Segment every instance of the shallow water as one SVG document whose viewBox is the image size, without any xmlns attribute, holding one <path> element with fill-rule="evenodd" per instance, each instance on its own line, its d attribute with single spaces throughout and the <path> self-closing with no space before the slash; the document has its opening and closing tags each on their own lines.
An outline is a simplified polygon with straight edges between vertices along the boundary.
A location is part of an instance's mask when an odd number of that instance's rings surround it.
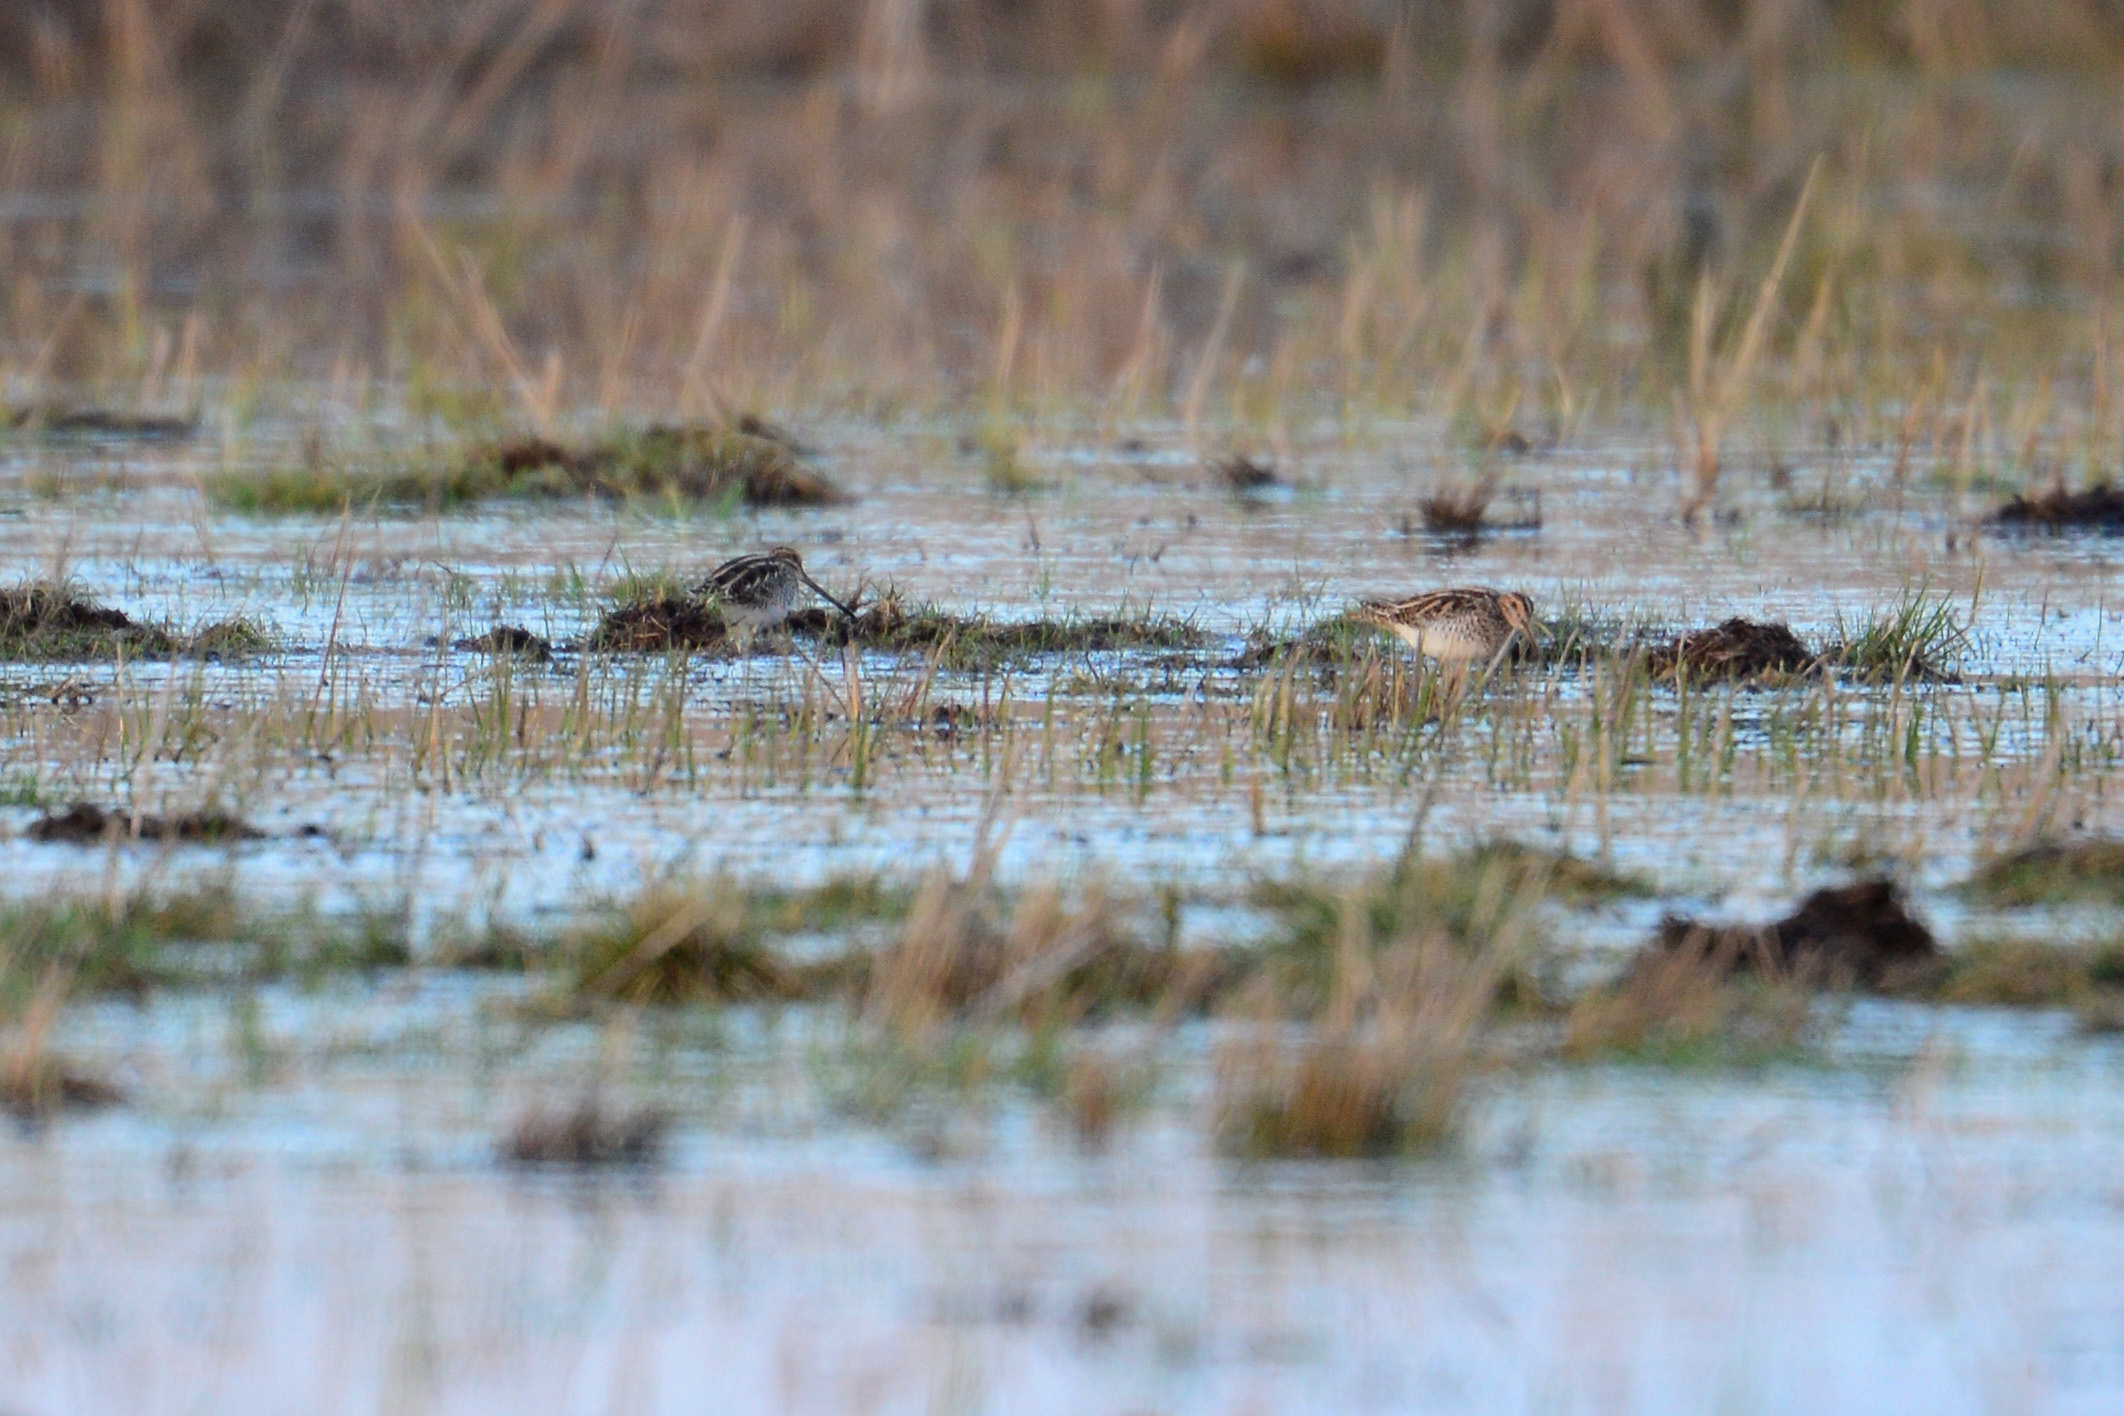
<svg viewBox="0 0 2124 1416">
<path fill-rule="evenodd" d="M 964 860 L 984 815 L 1012 823 L 1002 867 L 1011 876 L 1082 874 L 1218 888 L 1252 874 L 1375 863 L 1400 849 L 1419 801 L 1429 839 L 1536 838 L 1611 858 L 1672 888 L 1767 908 L 1863 848 L 1901 858 L 1926 886 L 1956 880 L 2024 805 L 2020 781 L 2058 738 L 2081 744 L 2070 810 L 2091 829 L 2118 824 L 2105 781 L 2119 749 L 2112 689 L 2123 650 L 2106 605 L 2114 548 L 2103 538 L 1999 538 L 1970 524 L 1985 499 L 1921 484 L 1893 487 L 1886 457 L 1826 455 L 1780 492 L 1738 476 L 1723 524 L 1691 529 L 1676 520 L 1677 483 L 1659 448 L 1596 444 L 1506 463 L 1505 489 L 1541 509 L 1541 530 L 1491 536 L 1470 547 L 1402 531 L 1417 499 L 1452 459 L 1432 427 L 1391 425 L 1291 448 L 1279 469 L 1297 487 L 1246 500 L 1219 490 L 1168 440 L 1137 457 L 1063 446 L 1034 457 L 1055 487 L 1024 499 L 987 494 L 976 464 L 934 433 L 829 425 L 804 431 L 858 502 L 838 509 L 704 518 L 592 506 L 514 507 L 438 517 L 246 518 L 208 511 L 196 486 L 212 469 L 293 456 L 267 432 L 236 447 L 11 443 L 11 574 L 64 570 L 128 613 L 190 625 L 241 613 L 271 625 L 285 652 L 199 676 L 204 719 L 224 740 L 148 771 L 128 757 L 109 715 L 126 704 L 146 728 L 165 669 L 39 666 L 5 671 L 11 687 L 71 681 L 97 695 L 89 707 L 18 712 L 0 770 L 46 795 L 182 804 L 231 795 L 267 830 L 326 827 L 334 844 L 268 842 L 156 862 L 162 872 L 235 867 L 263 888 L 412 896 L 439 910 L 546 911 L 675 866 L 800 878 Z M 1808 689 L 1726 695 L 1739 759 L 1710 790 L 1680 781 L 1673 695 L 1654 695 L 1650 728 L 1605 792 L 1568 779 L 1560 722 L 1589 713 L 1589 687 L 1569 677 L 1539 688 L 1519 766 L 1496 769 L 1511 714 L 1476 714 L 1454 750 L 1428 756 L 1331 742 L 1293 764 L 1264 751 L 1245 709 L 1259 679 L 1215 670 L 1249 628 L 1295 629 L 1366 595 L 1399 594 L 1442 583 L 1515 584 L 1538 599 L 1681 628 L 1737 614 L 1783 618 L 1818 645 L 1920 586 L 1974 610 L 1962 686 L 1839 691 L 1861 761 L 1820 772 L 1774 768 L 1777 725 L 1807 711 Z M 501 691 L 484 660 L 432 647 L 506 620 L 568 643 L 596 618 L 599 588 L 624 571 L 694 575 L 728 553 L 786 539 L 829 585 L 892 582 L 913 599 L 1012 617 L 1152 608 L 1188 617 L 1216 640 L 1195 668 L 1166 656 L 1051 657 L 1002 676 L 940 675 L 931 701 L 1008 707 L 1020 747 L 1003 772 L 996 733 L 936 738 L 888 729 L 862 774 L 832 726 L 780 765 L 746 763 L 747 708 L 776 717 L 809 699 L 833 714 L 846 674 L 830 657 L 695 664 L 686 672 L 683 764 L 657 767 L 645 725 L 566 770 L 510 753 L 454 776 L 412 765 L 422 734 L 453 736 Z M 508 690 L 558 712 L 588 673 L 601 693 L 646 713 L 669 670 L 656 660 L 628 669 L 566 656 L 555 667 L 510 672 Z M 245 751 L 317 704 L 390 720 L 364 749 Z M 80 853 L 0 842 L 8 878 L 47 877 Z M 870 654 L 861 667 L 873 702 L 912 688 L 922 665 Z M 1779 509 L 1827 479 L 1859 510 L 1829 521 Z M 1139 711 L 1151 725 L 1152 766 L 1096 744 Z M 1916 711 L 1926 762 L 1902 772 L 1886 750 Z M 1993 681 L 2048 675 L 2058 684 L 2016 696 Z M 124 490 L 52 495 L 30 490 L 115 480 Z"/>
<path fill-rule="evenodd" d="M 8 576 L 65 572 L 127 613 L 192 625 L 243 613 L 272 626 L 283 650 L 251 663 L 0 668 L 0 781 L 48 801 L 237 806 L 269 839 L 216 847 L 86 849 L 27 840 L 38 806 L 0 807 L 0 876 L 13 891 L 229 879 L 249 895 L 410 911 L 417 920 L 556 919 L 666 871 L 784 884 L 879 870 L 900 879 L 997 844 L 1000 875 L 1180 888 L 1184 937 L 1215 944 L 1260 927 L 1233 897 L 1252 878 L 1367 869 L 1404 848 L 1502 836 L 1606 858 L 1666 893 L 1561 918 L 1566 946 L 1626 949 L 1671 905 L 1760 919 L 1858 863 L 1893 863 L 1949 941 L 2013 932 L 2113 938 L 2110 912 L 1975 912 L 1947 892 L 1982 853 L 2040 823 L 2120 830 L 2110 541 L 1981 536 L 1951 491 L 1890 485 L 1885 458 L 1844 458 L 1832 470 L 1868 509 L 1834 520 L 1787 515 L 1770 488 L 1737 486 L 1731 523 L 1685 528 L 1659 451 L 1605 444 L 1511 462 L 1507 485 L 1541 493 L 1542 528 L 1459 545 L 1400 530 L 1446 452 L 1425 426 L 1298 444 L 1281 462 L 1298 487 L 1244 502 L 1208 485 L 1187 457 L 1059 448 L 1035 460 L 1054 490 L 1000 499 L 942 435 L 805 428 L 858 501 L 847 508 L 714 519 L 589 506 L 343 520 L 238 518 L 205 509 L 195 479 L 226 461 L 290 455 L 268 435 L 236 449 L 7 445 Z M 58 1046 L 128 1089 L 125 1108 L 0 1138 L 0 1409 L 12 1411 L 821 1411 L 2112 1412 L 2124 1398 L 2124 1053 L 2054 1017 L 1860 1005 L 1822 1060 L 1745 1072 L 1551 1068 L 1487 1084 L 1456 1154 L 1390 1165 L 1236 1164 L 1214 1153 L 1205 1114 L 1213 1039 L 1196 1026 L 1158 1049 L 1156 1101 L 1103 1152 L 1082 1152 L 1049 1106 L 1015 1090 L 863 1120 L 834 1091 L 835 1023 L 726 1013 L 594 1028 L 521 1022 L 514 984 L 413 971 L 368 984 L 76 1005 Z M 1284 742 L 1258 723 L 1259 676 L 1219 667 L 1256 626 L 1287 632 L 1368 595 L 1485 582 L 1677 627 L 1743 614 L 1784 618 L 1817 645 L 1920 584 L 1975 610 L 1962 684 L 1654 693 L 1603 785 L 1583 767 L 1601 684 L 1583 674 L 1509 675 L 1453 730 L 1338 731 L 1318 698 Z M 806 658 L 497 667 L 442 645 L 501 620 L 574 641 L 623 571 L 697 573 L 739 548 L 790 541 L 830 587 L 891 580 L 913 599 L 1010 617 L 1147 607 L 1191 617 L 1214 641 L 1199 656 L 1056 656 L 995 675 L 938 674 L 928 700 L 977 710 L 957 733 L 886 719 L 860 747 L 845 722 L 846 667 Z M 596 1076 L 675 1115 L 668 1161 L 636 1173 L 564 1175 L 501 1166 L 495 1140 L 528 1103 L 573 1097 Z M 913 695 L 921 665 L 867 653 L 858 668 L 870 704 Z M 1706 759 L 1703 731 L 1726 724 L 1732 760 Z"/>
<path fill-rule="evenodd" d="M 364 994 L 263 995 L 244 1050 L 223 1046 L 237 1012 L 221 1001 L 89 1008 L 69 1025 L 75 1055 L 104 1059 L 137 1089 L 126 1110 L 0 1141 L 0 1259 L 7 1266 L 0 1390 L 22 1411 L 1171 1411 L 2108 1411 L 2124 1396 L 2123 1050 L 2044 1017 L 1860 1004 L 1821 1063 L 1732 1074 L 1588 1067 L 1495 1081 L 1481 1097 L 1467 1141 L 1449 1157 L 1387 1165 L 1228 1162 L 1205 1144 L 1206 1034 L 1188 1028 L 1163 1047 L 1158 1100 L 1104 1151 L 1082 1151 L 1042 1105 L 1016 1094 L 872 1124 L 838 1113 L 808 1051 L 819 1040 L 801 1016 L 762 1032 L 743 1016 L 616 1039 L 579 1028 L 519 1030 L 488 1008 L 492 989 L 433 979 Z M 651 1096 L 679 1117 L 665 1164 L 587 1177 L 499 1166 L 493 1140 L 530 1098 L 574 1095 L 603 1059 L 619 1091 Z"/>
</svg>

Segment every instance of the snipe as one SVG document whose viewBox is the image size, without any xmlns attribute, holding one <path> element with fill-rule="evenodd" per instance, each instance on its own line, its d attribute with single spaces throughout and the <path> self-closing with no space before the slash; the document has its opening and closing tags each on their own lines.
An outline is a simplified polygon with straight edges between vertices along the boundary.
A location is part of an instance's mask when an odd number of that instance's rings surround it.
<svg viewBox="0 0 2124 1416">
<path fill-rule="evenodd" d="M 780 625 L 790 616 L 802 588 L 808 587 L 847 618 L 851 616 L 849 608 L 822 588 L 805 570 L 798 552 L 789 546 L 778 546 L 765 553 L 744 554 L 720 564 L 694 591 L 697 596 L 714 598 L 721 607 L 726 624 L 745 636 Z"/>
<path fill-rule="evenodd" d="M 1531 642 L 1540 628 L 1530 599 L 1521 593 L 1481 587 L 1462 587 L 1429 592 L 1401 601 L 1364 603 L 1350 615 L 1354 619 L 1391 630 L 1417 650 L 1444 665 L 1465 666 L 1480 661 L 1493 667 L 1517 643 Z"/>
</svg>

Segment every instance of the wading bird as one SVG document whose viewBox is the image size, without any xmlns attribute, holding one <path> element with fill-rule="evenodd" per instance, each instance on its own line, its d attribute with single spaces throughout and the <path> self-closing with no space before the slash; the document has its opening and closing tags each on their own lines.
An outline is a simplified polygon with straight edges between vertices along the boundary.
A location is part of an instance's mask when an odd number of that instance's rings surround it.
<svg viewBox="0 0 2124 1416">
<path fill-rule="evenodd" d="M 694 591 L 697 596 L 714 598 L 721 607 L 726 624 L 744 636 L 781 625 L 788 618 L 798 598 L 800 587 L 808 587 L 845 617 L 852 617 L 849 608 L 822 588 L 804 568 L 798 552 L 787 546 L 778 546 L 767 552 L 742 555 L 720 564 Z"/>
<path fill-rule="evenodd" d="M 1480 660 L 1493 669 L 1515 643 L 1531 641 L 1540 627 L 1530 600 L 1524 594 L 1481 587 L 1437 590 L 1399 601 L 1363 603 L 1351 616 L 1356 620 L 1391 630 L 1419 652 L 1447 666 L 1465 667 Z"/>
</svg>

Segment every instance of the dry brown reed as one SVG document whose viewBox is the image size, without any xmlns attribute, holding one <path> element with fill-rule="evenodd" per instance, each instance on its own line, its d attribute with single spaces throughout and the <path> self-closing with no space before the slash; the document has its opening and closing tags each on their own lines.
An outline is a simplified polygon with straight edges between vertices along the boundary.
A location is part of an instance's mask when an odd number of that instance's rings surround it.
<svg viewBox="0 0 2124 1416">
<path fill-rule="evenodd" d="M 985 855 L 967 875 L 933 871 L 917 892 L 897 936 L 871 963 L 863 1009 L 866 1018 L 904 1040 L 921 1041 L 959 1024 L 977 1027 L 1011 1021 L 1043 1026 L 1074 1023 L 1122 1004 L 1168 1009 L 1189 1007 L 1205 997 L 1224 969 L 1217 960 L 1144 943 L 1124 922 L 1116 902 L 1094 887 L 1072 902 L 1054 884 L 1031 886 L 1007 905 L 993 885 Z"/>
<path fill-rule="evenodd" d="M 1288 426 L 1302 416 L 1519 411 L 1569 436 L 1588 412 L 1679 417 L 1692 511 L 1709 502 L 1731 437 L 1763 422 L 1842 429 L 1963 477 L 2010 459 L 1992 426 L 2025 422 L 2045 378 L 2084 394 L 2043 421 L 2042 442 L 2098 464 L 2116 440 L 2088 411 L 2115 399 L 2101 331 L 2115 324 L 2104 122 L 2123 45 L 2115 16 L 2094 0 L 1938 0 L 1921 7 L 1718 6 L 1707 0 L 1383 9 L 1360 0 L 1264 0 L 1203 10 L 1119 0 L 1092 22 L 1055 0 L 910 25 L 916 7 L 821 3 L 390 7 L 210 0 L 178 7 L 73 0 L 0 15 L 0 97 L 15 135 L 1 192 L 21 214 L 0 226 L 0 372 L 36 406 L 65 389 L 106 392 L 113 410 L 185 409 L 237 389 L 205 422 L 237 433 L 257 408 L 295 404 L 410 414 L 413 426 L 553 428 L 581 415 L 727 419 L 732 409 L 823 405 L 975 411 L 1010 434 L 1118 394 L 1129 416 Z M 2000 233 L 2025 217 L 2049 234 L 2024 244 Z"/>
<path fill-rule="evenodd" d="M 640 1004 L 787 999 L 804 991 L 799 972 L 785 964 L 761 938 L 744 891 L 725 881 L 667 883 L 654 886 L 628 900 L 617 918 L 563 943 L 561 953 L 572 962 L 572 979 L 563 996 L 571 1000 L 605 998 Z"/>
<path fill-rule="evenodd" d="M 1350 929 L 1337 953 L 1326 1014 L 1310 1027 L 1296 1028 L 1280 1019 L 1270 989 L 1259 988 L 1254 1019 L 1217 1055 L 1214 1102 L 1217 1131 L 1225 1148 L 1244 1156 L 1360 1157 L 1424 1149 L 1446 1140 L 1459 1116 L 1475 1061 L 1475 1037 L 1492 1006 L 1506 960 L 1496 948 L 1471 953 L 1437 928 L 1383 943 L 1362 937 L 1358 911 L 1345 916 Z"/>
<path fill-rule="evenodd" d="M 1748 980 L 1737 980 L 1736 969 L 1746 943 L 1738 934 L 1697 930 L 1665 947 L 1645 950 L 1612 983 L 1588 989 L 1570 1004 L 1561 1049 L 1566 1058 L 1584 1059 L 1618 1054 L 1663 1059 L 1777 1053 L 1798 1044 L 1812 1016 L 1812 994 L 1803 981 L 1766 959 Z"/>
</svg>

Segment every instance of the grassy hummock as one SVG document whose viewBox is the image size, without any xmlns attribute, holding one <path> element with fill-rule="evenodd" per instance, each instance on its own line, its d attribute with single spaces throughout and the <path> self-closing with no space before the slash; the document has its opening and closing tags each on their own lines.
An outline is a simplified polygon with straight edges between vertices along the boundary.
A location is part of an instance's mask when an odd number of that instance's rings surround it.
<svg viewBox="0 0 2124 1416">
<path fill-rule="evenodd" d="M 183 655 L 233 658 L 269 651 L 272 639 L 254 624 L 242 619 L 213 623 L 185 636 L 165 626 L 136 621 L 121 611 L 102 605 L 65 583 L 36 581 L 0 588 L 0 662 L 75 661 L 127 657 Z"/>
<path fill-rule="evenodd" d="M 2011 852 L 1987 863 L 1962 888 L 1963 895 L 1987 905 L 2011 907 L 2082 901 L 2124 906 L 2124 842 L 2101 837 L 2067 842 L 2048 841 Z"/>
<path fill-rule="evenodd" d="M 251 513 L 335 513 L 350 505 L 384 505 L 444 511 L 497 499 L 560 500 L 590 496 L 604 500 L 737 501 L 756 506 L 818 506 L 846 501 L 846 495 L 827 478 L 803 465 L 786 440 L 736 428 L 655 425 L 622 431 L 595 442 L 566 443 L 538 436 L 520 436 L 482 445 L 445 466 L 357 467 L 322 465 L 225 474 L 209 483 L 209 493 L 219 504 Z"/>
</svg>

